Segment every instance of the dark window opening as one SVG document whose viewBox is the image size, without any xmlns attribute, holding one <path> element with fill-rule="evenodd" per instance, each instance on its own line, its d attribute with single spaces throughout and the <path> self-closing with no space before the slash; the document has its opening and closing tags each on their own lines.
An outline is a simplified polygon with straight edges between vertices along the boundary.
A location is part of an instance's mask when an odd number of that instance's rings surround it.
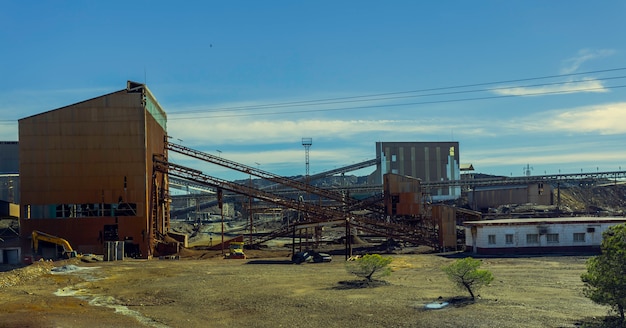
<svg viewBox="0 0 626 328">
<path fill-rule="evenodd" d="M 118 229 L 118 225 L 105 225 L 104 228 L 103 233 L 103 237 L 104 241 L 118 241 L 119 239 Z"/>
</svg>

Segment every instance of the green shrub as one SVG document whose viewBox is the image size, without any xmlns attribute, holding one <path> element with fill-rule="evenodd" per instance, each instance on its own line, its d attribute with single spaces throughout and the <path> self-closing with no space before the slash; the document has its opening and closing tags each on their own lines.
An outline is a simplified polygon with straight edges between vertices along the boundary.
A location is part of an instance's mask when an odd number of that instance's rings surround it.
<svg viewBox="0 0 626 328">
<path fill-rule="evenodd" d="M 487 270 L 480 270 L 481 261 L 470 257 L 460 259 L 447 266 L 443 267 L 443 270 L 454 284 L 461 289 L 465 288 L 470 294 L 473 300 L 475 298 L 474 291 L 481 287 L 490 283 L 494 279 L 492 273 Z"/>
<path fill-rule="evenodd" d="M 346 264 L 346 268 L 348 272 L 357 276 L 366 279 L 369 283 L 375 278 L 379 278 L 391 275 L 391 269 L 388 265 L 394 260 L 390 257 L 384 257 L 378 254 L 368 254 L 353 261 L 348 261 Z"/>
</svg>

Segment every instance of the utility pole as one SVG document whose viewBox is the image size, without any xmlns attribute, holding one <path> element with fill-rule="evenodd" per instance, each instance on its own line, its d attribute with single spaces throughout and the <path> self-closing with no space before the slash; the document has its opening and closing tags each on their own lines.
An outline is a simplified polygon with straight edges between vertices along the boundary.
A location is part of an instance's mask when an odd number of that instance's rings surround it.
<svg viewBox="0 0 626 328">
<path fill-rule="evenodd" d="M 312 144 L 312 138 L 302 138 L 302 145 L 304 146 L 305 150 L 305 159 L 306 171 L 306 175 L 307 185 L 308 183 L 308 179 L 310 174 L 309 167 L 309 150 Z"/>
<path fill-rule="evenodd" d="M 310 181 L 309 180 L 310 176 L 309 163 L 309 151 L 312 144 L 312 138 L 302 138 L 302 145 L 304 146 L 305 150 L 305 163 L 306 169 L 305 182 L 307 197 L 307 201 L 308 199 L 308 189 Z"/>
<path fill-rule="evenodd" d="M 249 196 L 249 202 L 248 207 L 250 227 L 249 234 L 249 245 L 252 245 L 253 239 L 253 229 L 254 223 L 253 225 L 254 217 L 254 213 L 252 209 L 252 196 Z M 255 163 L 257 166 L 257 170 L 260 170 L 260 163 L 256 162 Z M 250 188 L 252 189 L 253 186 L 251 178 L 251 173 L 250 175 Z"/>
<path fill-rule="evenodd" d="M 221 220 L 221 251 L 223 257 L 224 255 L 224 221 L 223 200 L 223 192 L 221 188 L 218 188 L 217 192 L 218 198 L 218 205 L 220 210 Z"/>
<path fill-rule="evenodd" d="M 253 221 L 252 206 L 252 196 L 248 194 L 248 210 L 249 222 L 250 226 L 249 227 L 249 244 L 252 244 Z M 249 188 L 252 189 L 252 185 L 251 174 L 249 171 Z"/>
<path fill-rule="evenodd" d="M 525 176 L 531 176 L 531 170 L 535 170 L 534 169 L 532 166 L 531 168 L 529 164 L 527 164 L 526 167 L 523 168 Z"/>
</svg>

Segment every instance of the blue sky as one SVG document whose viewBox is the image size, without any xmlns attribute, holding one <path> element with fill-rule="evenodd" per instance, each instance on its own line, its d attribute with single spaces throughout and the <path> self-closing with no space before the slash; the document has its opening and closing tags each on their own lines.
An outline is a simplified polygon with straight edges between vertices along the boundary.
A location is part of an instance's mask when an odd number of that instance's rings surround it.
<svg viewBox="0 0 626 328">
<path fill-rule="evenodd" d="M 0 3 L 0 140 L 17 140 L 18 119 L 125 88 L 126 80 L 145 82 L 168 114 L 168 132 L 176 142 L 282 175 L 296 175 L 305 173 L 303 137 L 311 137 L 310 166 L 311 174 L 373 158 L 376 141 L 459 141 L 461 163 L 472 163 L 479 173 L 520 176 L 528 163 L 536 174 L 626 170 L 626 44 L 625 1 L 527 1 L 188 1 L 175 5 L 170 1 L 49 1 L 27 2 L 5 1 Z M 240 174 L 174 156 L 171 160 L 225 179 L 242 178 Z M 369 174 L 372 168 L 355 173 Z"/>
</svg>

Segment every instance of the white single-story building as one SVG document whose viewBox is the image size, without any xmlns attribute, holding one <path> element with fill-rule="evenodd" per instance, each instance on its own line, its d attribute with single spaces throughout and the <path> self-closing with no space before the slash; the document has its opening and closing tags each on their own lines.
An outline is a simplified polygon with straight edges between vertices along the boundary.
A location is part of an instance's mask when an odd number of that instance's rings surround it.
<svg viewBox="0 0 626 328">
<path fill-rule="evenodd" d="M 475 254 L 533 254 L 556 253 L 578 253 L 599 252 L 603 233 L 611 226 L 626 223 L 626 217 L 563 217 L 561 218 L 509 219 L 474 221 L 464 221 L 466 242 L 466 251 Z"/>
</svg>

